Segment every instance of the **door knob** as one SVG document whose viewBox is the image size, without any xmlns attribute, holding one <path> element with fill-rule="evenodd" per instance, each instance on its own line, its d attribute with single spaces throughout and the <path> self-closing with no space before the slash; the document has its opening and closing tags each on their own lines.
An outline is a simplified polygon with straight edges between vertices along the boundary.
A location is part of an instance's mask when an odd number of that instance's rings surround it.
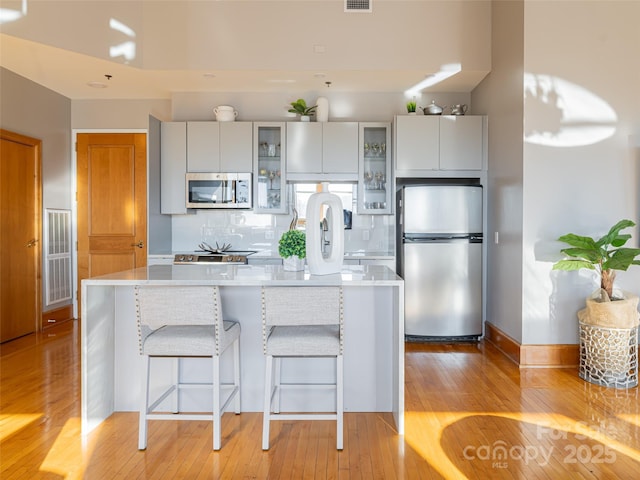
<svg viewBox="0 0 640 480">
<path fill-rule="evenodd" d="M 34 247 L 36 245 L 37 241 L 36 239 L 33 239 L 28 242 L 27 241 L 26 247 L 29 248 Z"/>
<path fill-rule="evenodd" d="M 138 248 L 142 248 L 144 247 L 144 243 L 141 241 L 140 241 L 137 243 L 131 244 L 131 246 L 138 247 Z"/>
</svg>

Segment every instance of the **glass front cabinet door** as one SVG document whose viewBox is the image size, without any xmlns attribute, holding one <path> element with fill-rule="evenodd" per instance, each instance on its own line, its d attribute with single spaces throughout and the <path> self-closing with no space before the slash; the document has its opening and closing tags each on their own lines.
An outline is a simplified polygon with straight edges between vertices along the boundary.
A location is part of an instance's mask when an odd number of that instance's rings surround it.
<svg viewBox="0 0 640 480">
<path fill-rule="evenodd" d="M 258 213 L 287 213 L 285 158 L 285 122 L 263 122 L 254 124 L 254 199 L 255 205 L 254 210 Z"/>
<path fill-rule="evenodd" d="M 390 158 L 391 146 L 390 142 L 391 138 L 390 123 L 359 123 L 359 170 L 358 193 L 358 212 L 362 214 L 391 214 L 392 200 L 391 194 L 392 190 L 391 162 Z"/>
</svg>

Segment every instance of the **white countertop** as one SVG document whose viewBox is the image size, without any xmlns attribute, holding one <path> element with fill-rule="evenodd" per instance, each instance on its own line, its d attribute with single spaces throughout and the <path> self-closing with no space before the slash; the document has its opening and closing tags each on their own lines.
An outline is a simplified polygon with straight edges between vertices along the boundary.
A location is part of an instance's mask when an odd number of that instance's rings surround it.
<svg viewBox="0 0 640 480">
<path fill-rule="evenodd" d="M 324 275 L 310 275 L 308 270 L 296 272 L 284 271 L 281 265 L 152 265 L 139 268 L 86 279 L 81 282 L 87 285 L 135 285 L 155 283 L 160 284 L 174 284 L 178 285 L 193 284 L 240 286 L 288 285 L 331 285 L 364 286 L 386 285 L 395 286 L 403 283 L 403 280 L 387 267 L 374 265 L 358 266 L 343 266 L 340 274 Z"/>
</svg>

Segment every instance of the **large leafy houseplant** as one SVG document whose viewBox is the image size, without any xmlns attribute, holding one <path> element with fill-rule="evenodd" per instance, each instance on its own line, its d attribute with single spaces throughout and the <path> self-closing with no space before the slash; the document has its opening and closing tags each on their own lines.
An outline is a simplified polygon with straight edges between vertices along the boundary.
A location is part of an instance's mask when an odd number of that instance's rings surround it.
<svg viewBox="0 0 640 480">
<path fill-rule="evenodd" d="M 571 233 L 562 236 L 557 239 L 571 246 L 560 251 L 569 257 L 555 263 L 552 269 L 570 271 L 585 268 L 597 271 L 600 276 L 601 288 L 606 291 L 609 297 L 613 299 L 613 286 L 616 274 L 616 270 L 625 271 L 632 265 L 640 265 L 640 260 L 636 259 L 640 254 L 640 249 L 622 247 L 632 236 L 620 232 L 625 229 L 636 225 L 630 220 L 621 220 L 612 227 L 607 234 L 597 240 L 590 237 L 578 235 Z"/>
</svg>

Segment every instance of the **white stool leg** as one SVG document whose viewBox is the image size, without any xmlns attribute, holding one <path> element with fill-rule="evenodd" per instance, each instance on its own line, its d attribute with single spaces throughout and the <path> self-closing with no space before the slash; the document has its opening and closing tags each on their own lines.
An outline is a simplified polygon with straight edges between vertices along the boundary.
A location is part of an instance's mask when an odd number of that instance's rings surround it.
<svg viewBox="0 0 640 480">
<path fill-rule="evenodd" d="M 174 389 L 171 402 L 172 413 L 180 413 L 180 395 L 179 390 L 180 376 L 180 358 L 175 358 L 172 362 L 172 382 Z"/>
<path fill-rule="evenodd" d="M 275 357 L 275 365 L 274 382 L 275 386 L 274 401 L 274 413 L 279 414 L 281 406 L 281 367 L 282 357 Z"/>
<path fill-rule="evenodd" d="M 220 410 L 221 406 L 220 397 L 220 367 L 219 356 L 212 356 L 213 368 L 213 450 L 219 450 L 221 446 L 221 419 L 222 413 Z"/>
<path fill-rule="evenodd" d="M 234 410 L 236 414 L 241 414 L 241 404 L 240 381 L 240 343 L 239 338 L 234 341 L 233 347 L 234 361 L 234 384 L 237 389 L 237 393 L 235 395 L 235 408 Z"/>
<path fill-rule="evenodd" d="M 343 414 L 344 410 L 343 393 L 343 356 L 339 354 L 336 358 L 336 368 L 337 372 L 336 379 L 337 410 L 337 450 L 343 450 Z"/>
<path fill-rule="evenodd" d="M 143 355 L 140 359 L 140 363 L 142 376 L 142 387 L 143 389 L 140 393 L 139 429 L 139 441 L 138 450 L 144 450 L 147 446 L 147 415 L 149 395 L 149 372 L 150 364 L 149 366 L 150 359 L 147 355 Z"/>
<path fill-rule="evenodd" d="M 270 420 L 271 404 L 272 382 L 273 358 L 270 354 L 265 357 L 265 374 L 264 397 L 263 422 L 263 433 L 262 450 L 269 450 L 269 434 Z"/>
</svg>

